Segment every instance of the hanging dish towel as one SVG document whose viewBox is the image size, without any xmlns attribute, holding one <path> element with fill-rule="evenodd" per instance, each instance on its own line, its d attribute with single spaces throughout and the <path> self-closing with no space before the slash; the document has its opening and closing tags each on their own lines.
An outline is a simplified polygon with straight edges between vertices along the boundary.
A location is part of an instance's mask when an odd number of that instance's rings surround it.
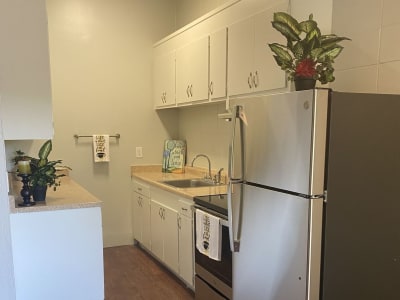
<svg viewBox="0 0 400 300">
<path fill-rule="evenodd" d="M 200 253 L 205 255 L 214 260 L 221 261 L 221 239 L 222 235 L 221 231 L 220 218 L 217 217 L 196 208 L 196 247 Z"/>
<path fill-rule="evenodd" d="M 108 162 L 110 161 L 109 150 L 109 135 L 104 135 L 96 134 L 98 135 L 93 135 L 93 142 L 94 158 L 94 162 Z"/>
</svg>

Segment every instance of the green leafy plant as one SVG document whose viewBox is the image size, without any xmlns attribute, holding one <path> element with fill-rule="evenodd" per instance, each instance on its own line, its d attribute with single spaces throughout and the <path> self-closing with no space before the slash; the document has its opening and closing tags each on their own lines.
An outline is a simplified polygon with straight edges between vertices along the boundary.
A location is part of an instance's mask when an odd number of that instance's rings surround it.
<svg viewBox="0 0 400 300">
<path fill-rule="evenodd" d="M 287 41 L 286 45 L 275 43 L 268 44 L 274 55 L 275 60 L 282 70 L 288 73 L 288 79 L 293 81 L 296 77 L 307 78 L 312 78 L 319 81 L 323 84 L 334 81 L 335 77 L 333 75 L 334 70 L 333 66 L 334 60 L 341 52 L 344 48 L 338 43 L 344 40 L 351 40 L 346 37 L 340 37 L 334 34 L 322 35 L 317 23 L 313 18 L 313 14 L 309 14 L 309 19 L 305 21 L 299 22 L 290 15 L 284 12 L 276 12 L 273 17 L 272 26 L 284 36 Z"/>
<path fill-rule="evenodd" d="M 31 158 L 30 166 L 31 168 L 31 174 L 29 178 L 29 183 L 32 188 L 34 188 L 37 186 L 44 186 L 53 187 L 54 191 L 58 185 L 59 187 L 61 183 L 58 179 L 61 177 L 65 176 L 65 174 L 58 174 L 56 171 L 56 166 L 62 167 L 70 169 L 69 167 L 65 166 L 59 166 L 62 162 L 62 160 L 49 161 L 48 157 L 52 149 L 52 140 L 47 140 L 41 147 L 38 154 L 39 158 Z"/>
<path fill-rule="evenodd" d="M 61 185 L 60 177 L 67 176 L 64 174 L 57 172 L 57 167 L 62 168 L 72 169 L 67 166 L 61 166 L 62 160 L 49 161 L 48 158 L 49 155 L 52 150 L 52 140 L 47 140 L 41 147 L 38 154 L 39 158 L 35 158 L 27 155 L 22 150 L 17 150 L 15 156 L 10 160 L 15 164 L 13 165 L 18 165 L 18 161 L 29 161 L 30 170 L 28 182 L 30 188 L 32 192 L 38 187 L 53 187 L 54 190 Z M 19 174 L 18 168 L 15 173 Z"/>
</svg>

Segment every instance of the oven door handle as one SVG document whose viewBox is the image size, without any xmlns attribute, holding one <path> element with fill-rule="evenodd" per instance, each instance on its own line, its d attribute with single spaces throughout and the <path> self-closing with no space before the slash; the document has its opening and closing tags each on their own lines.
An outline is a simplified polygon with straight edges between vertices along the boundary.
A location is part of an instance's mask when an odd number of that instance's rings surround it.
<svg viewBox="0 0 400 300">
<path fill-rule="evenodd" d="M 226 215 L 224 215 L 200 205 L 196 204 L 194 206 L 195 208 L 203 211 L 210 214 L 220 218 L 220 223 L 222 226 L 229 227 L 229 225 L 228 220 Z"/>
</svg>

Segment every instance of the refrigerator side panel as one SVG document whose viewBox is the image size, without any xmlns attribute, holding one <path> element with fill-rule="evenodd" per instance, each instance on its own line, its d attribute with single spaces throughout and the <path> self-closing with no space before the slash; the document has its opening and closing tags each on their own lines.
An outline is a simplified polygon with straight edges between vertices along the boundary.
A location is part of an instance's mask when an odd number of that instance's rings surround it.
<svg viewBox="0 0 400 300">
<path fill-rule="evenodd" d="M 311 162 L 309 195 L 323 195 L 325 188 L 326 147 L 328 115 L 328 90 L 315 90 L 315 99 L 313 104 L 312 143 L 310 157 Z"/>
<path fill-rule="evenodd" d="M 399 190 L 400 168 L 400 95 L 379 95 L 332 93 L 329 150 L 327 173 L 327 186 L 328 194 L 325 213 L 325 232 L 322 291 L 322 300 L 352 300 L 356 299 L 371 300 L 381 299 L 390 300 L 400 299 L 400 205 Z"/>
<path fill-rule="evenodd" d="M 308 221 L 310 204 L 308 199 L 251 186 L 244 185 L 244 196 L 242 205 L 243 215 L 242 233 L 240 251 L 233 253 L 233 300 L 239 300 L 243 299 L 254 300 L 264 299 L 269 300 L 295 300 L 306 299 L 307 289 Z"/>
</svg>

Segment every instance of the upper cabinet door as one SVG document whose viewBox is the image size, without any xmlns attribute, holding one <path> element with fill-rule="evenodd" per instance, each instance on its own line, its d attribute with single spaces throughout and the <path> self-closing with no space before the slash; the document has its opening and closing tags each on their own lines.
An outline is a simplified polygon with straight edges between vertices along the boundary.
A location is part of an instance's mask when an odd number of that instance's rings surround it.
<svg viewBox="0 0 400 300">
<path fill-rule="evenodd" d="M 273 17 L 273 13 L 278 8 L 268 10 L 239 22 L 229 27 L 228 50 L 228 91 L 229 95 L 238 95 L 264 91 L 267 90 L 277 89 L 286 87 L 286 81 L 285 72 L 278 67 L 268 46 L 268 43 L 277 42 L 284 42 L 283 38 L 277 31 L 272 28 L 271 22 Z"/>
<path fill-rule="evenodd" d="M 209 63 L 209 37 L 206 36 L 188 44 L 176 51 L 176 74 L 177 104 L 181 103 L 197 101 L 208 101 Z"/>
<path fill-rule="evenodd" d="M 228 29 L 228 91 L 230 95 L 234 95 L 248 93 L 252 92 L 252 82 L 254 59 L 254 21 L 252 17 L 231 25 Z"/>
<path fill-rule="evenodd" d="M 269 90 L 283 88 L 286 86 L 286 78 L 285 73 L 276 63 L 273 54 L 268 45 L 270 43 L 275 42 L 283 44 L 287 44 L 285 38 L 276 30 L 272 27 L 271 23 L 273 16 L 273 11 L 269 10 L 259 14 L 254 17 L 254 26 L 255 24 L 254 33 L 254 67 L 256 74 L 255 82 L 256 86 L 256 90 Z"/>
<path fill-rule="evenodd" d="M 39 0 L 25 1 L 23 6 L 19 1 L 5 0 L 1 2 L 0 13 L 0 42 L 1 46 L 0 65 L 0 115 L 3 127 L 4 139 L 8 140 L 31 139 L 51 139 L 53 135 L 53 126 L 50 71 L 46 0 Z"/>
<path fill-rule="evenodd" d="M 174 106 L 176 102 L 175 101 L 175 51 L 167 53 L 154 58 L 154 73 L 153 71 L 154 81 L 153 79 L 154 87 L 153 95 L 155 102 L 155 106 L 158 107 Z"/>
<path fill-rule="evenodd" d="M 227 95 L 227 86 L 226 88 L 227 80 L 227 28 L 225 28 L 216 32 L 215 32 L 210 35 L 210 76 L 209 89 L 210 99 L 212 100 L 221 98 L 225 98 Z"/>
</svg>

